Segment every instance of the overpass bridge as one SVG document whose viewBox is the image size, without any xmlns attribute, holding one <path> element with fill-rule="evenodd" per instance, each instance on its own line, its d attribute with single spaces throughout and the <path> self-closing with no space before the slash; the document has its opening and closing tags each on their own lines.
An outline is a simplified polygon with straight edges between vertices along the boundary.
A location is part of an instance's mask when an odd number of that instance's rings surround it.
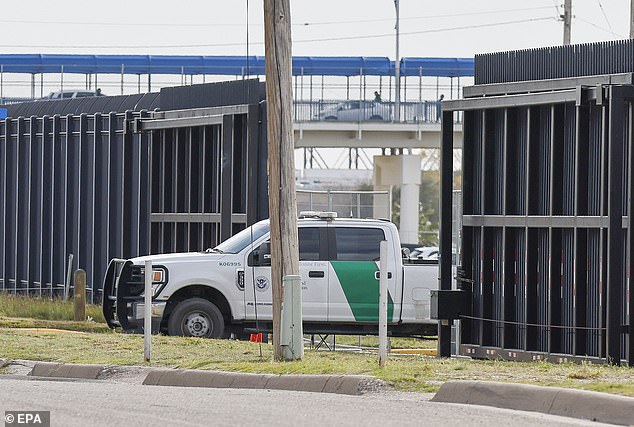
<svg viewBox="0 0 634 427">
<path fill-rule="evenodd" d="M 295 116 L 294 127 L 295 147 L 304 150 L 303 169 L 313 168 L 316 150 L 327 148 L 348 149 L 348 168 L 358 167 L 359 150 L 368 149 L 381 149 L 381 154 L 372 156 L 373 186 L 375 191 L 390 191 L 393 186 L 400 187 L 401 194 L 399 231 L 401 239 L 404 243 L 418 243 L 419 213 L 419 193 L 422 157 L 419 150 L 431 150 L 436 151 L 430 157 L 437 160 L 430 166 L 436 169 L 441 139 L 441 124 L 436 119 L 440 113 L 441 103 L 429 101 L 402 103 L 397 107 L 392 103 L 344 100 L 333 106 L 324 107 L 321 102 L 311 103 L 295 103 Z M 456 143 L 456 148 L 460 148 L 462 143 L 462 130 L 461 115 L 456 114 L 454 118 L 453 138 Z M 400 121 L 393 121 L 395 107 L 401 109 Z M 454 151 L 456 160 L 460 161 L 460 151 Z M 357 107 L 355 112 L 352 107 Z"/>
<path fill-rule="evenodd" d="M 474 72 L 472 58 L 403 58 L 399 60 L 400 80 L 395 79 L 395 62 L 385 57 L 293 57 L 295 133 L 296 148 L 311 151 L 304 159 L 314 159 L 315 150 L 327 148 L 348 149 L 349 167 L 358 167 L 359 150 L 380 149 L 380 154 L 372 157 L 375 190 L 384 190 L 396 185 L 401 187 L 401 236 L 404 242 L 417 243 L 418 215 L 418 188 L 420 184 L 421 157 L 416 150 L 438 150 L 440 146 L 440 98 L 451 99 L 460 97 L 461 78 L 468 83 Z M 42 98 L 49 89 L 58 94 L 58 99 L 64 99 L 66 92 L 75 93 L 79 87 L 104 94 L 119 95 L 147 92 L 162 86 L 187 85 L 208 82 L 232 76 L 236 79 L 264 76 L 264 57 L 243 57 L 116 55 L 0 55 L 0 105 L 19 99 L 12 93 L 20 90 L 21 100 Z M 461 115 L 455 113 L 454 142 L 458 146 L 462 140 Z M 313 161 L 304 161 L 304 168 L 313 167 Z M 23 93 L 30 91 L 30 97 Z"/>
</svg>

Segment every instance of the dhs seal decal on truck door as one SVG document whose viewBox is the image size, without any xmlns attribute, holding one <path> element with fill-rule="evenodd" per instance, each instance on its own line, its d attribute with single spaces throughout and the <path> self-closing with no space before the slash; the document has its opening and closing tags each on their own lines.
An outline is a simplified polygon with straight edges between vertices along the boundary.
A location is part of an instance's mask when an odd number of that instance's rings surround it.
<svg viewBox="0 0 634 427">
<path fill-rule="evenodd" d="M 269 287 L 269 281 L 267 277 L 263 276 L 258 276 L 255 280 L 256 289 L 261 292 L 262 292 L 266 291 Z"/>
</svg>

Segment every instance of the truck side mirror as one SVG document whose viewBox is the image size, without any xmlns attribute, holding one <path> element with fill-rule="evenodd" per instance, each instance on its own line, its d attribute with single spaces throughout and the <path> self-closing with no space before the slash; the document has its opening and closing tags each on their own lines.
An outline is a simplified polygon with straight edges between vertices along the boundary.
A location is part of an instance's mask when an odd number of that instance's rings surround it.
<svg viewBox="0 0 634 427">
<path fill-rule="evenodd" d="M 266 242 L 262 243 L 259 247 L 257 251 L 258 255 L 258 265 L 263 266 L 270 266 L 271 264 L 271 257 L 270 242 Z"/>
</svg>

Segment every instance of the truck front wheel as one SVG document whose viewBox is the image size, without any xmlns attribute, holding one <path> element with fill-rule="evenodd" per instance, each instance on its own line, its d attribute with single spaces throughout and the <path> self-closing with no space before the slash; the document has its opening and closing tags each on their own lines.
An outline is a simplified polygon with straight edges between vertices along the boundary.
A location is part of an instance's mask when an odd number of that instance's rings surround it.
<svg viewBox="0 0 634 427">
<path fill-rule="evenodd" d="M 200 298 L 190 298 L 179 303 L 171 314 L 168 321 L 168 333 L 172 336 L 187 336 L 211 338 L 223 338 L 225 326 L 222 314 L 216 305 L 207 300 Z"/>
</svg>

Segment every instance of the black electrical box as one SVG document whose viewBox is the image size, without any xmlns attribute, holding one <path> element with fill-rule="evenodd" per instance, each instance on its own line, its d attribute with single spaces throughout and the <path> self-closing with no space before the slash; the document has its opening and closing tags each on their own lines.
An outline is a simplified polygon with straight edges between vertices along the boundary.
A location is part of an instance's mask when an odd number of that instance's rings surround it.
<svg viewBox="0 0 634 427">
<path fill-rule="evenodd" d="M 430 318 L 438 320 L 446 320 L 457 319 L 462 315 L 470 315 L 468 300 L 469 292 L 462 290 L 431 290 L 431 297 Z"/>
</svg>

